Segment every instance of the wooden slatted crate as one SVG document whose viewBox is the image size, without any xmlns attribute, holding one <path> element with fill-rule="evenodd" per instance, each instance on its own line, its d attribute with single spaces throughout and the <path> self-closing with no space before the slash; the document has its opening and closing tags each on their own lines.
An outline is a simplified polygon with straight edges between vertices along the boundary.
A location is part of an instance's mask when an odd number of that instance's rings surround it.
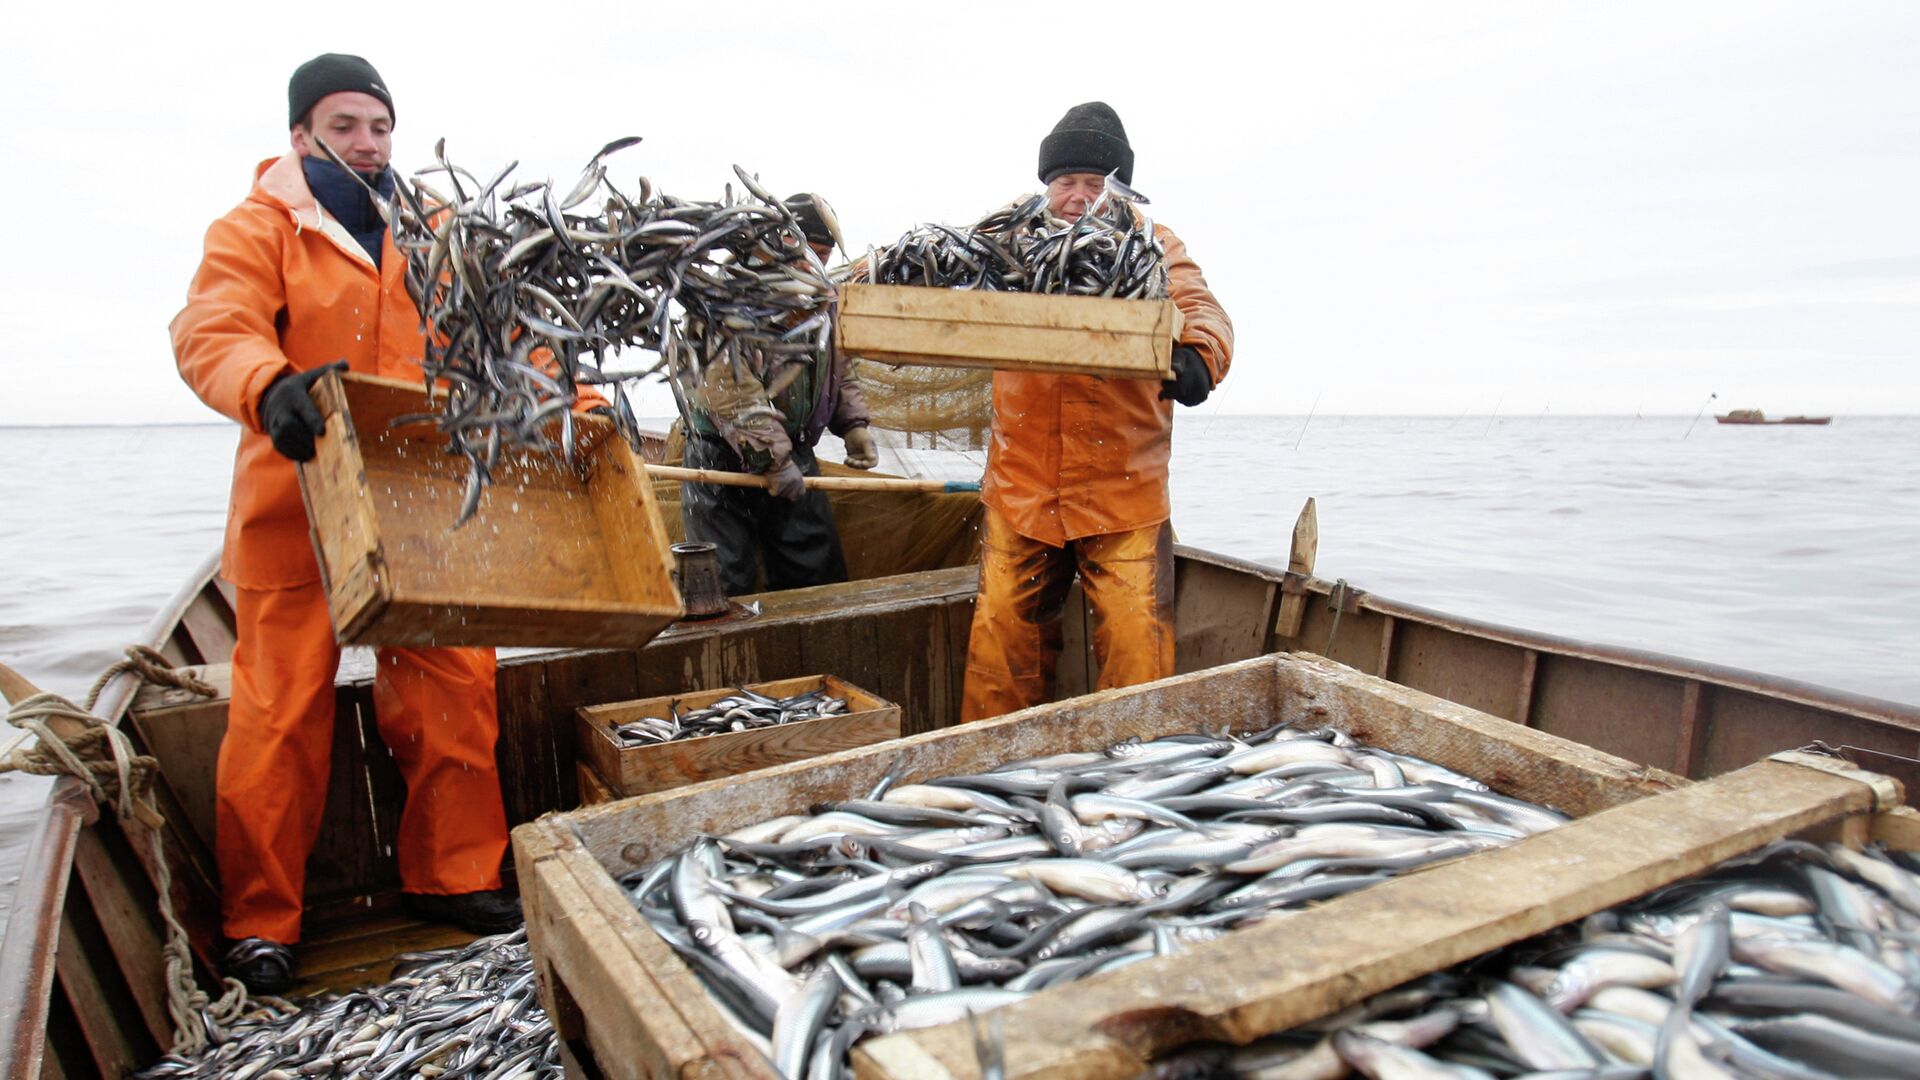
<svg viewBox="0 0 1920 1080">
<path fill-rule="evenodd" d="M 838 347 L 847 354 L 890 364 L 994 369 L 1164 380 L 1172 376 L 1171 356 L 1181 319 L 1173 302 L 859 284 L 843 286 L 835 330 Z"/>
<path fill-rule="evenodd" d="M 466 459 L 450 454 L 432 423 L 390 428 L 393 418 L 429 411 L 423 390 L 415 383 L 351 374 L 326 377 L 314 390 L 327 430 L 316 442 L 316 458 L 300 467 L 300 480 L 337 636 L 344 645 L 640 646 L 682 615 L 681 599 L 671 577 L 670 542 L 642 463 L 604 419 L 577 416 L 575 460 L 563 465 L 546 454 L 517 453 L 500 462 L 472 520 L 454 530 L 466 480 Z"/>
<path fill-rule="evenodd" d="M 772 1068 L 720 1013 L 691 971 L 643 921 L 616 879 L 680 849 L 689 841 L 869 790 L 892 766 L 904 783 L 991 768 L 1008 760 L 1231 725 L 1243 731 L 1285 720 L 1331 726 L 1373 746 L 1420 756 L 1481 779 L 1500 792 L 1559 807 L 1577 820 L 1505 848 L 1482 852 L 1239 930 L 1183 953 L 1047 990 L 998 1011 L 1008 1076 L 1100 1080 L 1137 1076 L 1154 1054 L 1197 1038 L 1242 1042 L 1325 1015 L 1374 993 L 1632 898 L 1783 836 L 1844 820 L 1912 840 L 1919 834 L 1892 780 L 1792 754 L 1697 784 L 1302 654 L 1269 656 L 759 772 L 542 819 L 515 830 L 514 843 L 540 988 L 572 1069 L 583 1075 L 774 1077 Z M 979 1073 L 971 1032 L 961 1024 L 874 1039 L 855 1047 L 854 1065 L 862 1078 L 974 1077 Z"/>
<path fill-rule="evenodd" d="M 768 697 L 781 698 L 821 690 L 848 703 L 846 713 L 768 727 L 642 746 L 626 745 L 613 733 L 618 726 L 644 716 L 665 717 L 673 707 L 683 711 L 702 708 L 737 692 L 733 687 L 578 708 L 576 722 L 581 760 L 591 765 L 613 799 L 645 794 L 740 774 L 834 752 L 865 747 L 900 737 L 901 707 L 834 676 L 821 675 L 747 685 L 746 689 Z"/>
</svg>

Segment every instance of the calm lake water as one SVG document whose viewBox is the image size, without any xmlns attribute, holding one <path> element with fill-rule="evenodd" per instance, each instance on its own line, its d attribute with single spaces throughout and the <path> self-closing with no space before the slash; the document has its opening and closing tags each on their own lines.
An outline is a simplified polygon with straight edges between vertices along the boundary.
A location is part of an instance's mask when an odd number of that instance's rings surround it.
<svg viewBox="0 0 1920 1080">
<path fill-rule="evenodd" d="M 1684 417 L 1439 418 L 1214 416 L 1206 408 L 1178 415 L 1173 472 L 1174 526 L 1184 543 L 1284 566 L 1293 523 L 1306 497 L 1316 497 L 1321 536 L 1317 572 L 1392 598 L 1499 623 L 1721 663 L 1905 702 L 1920 702 L 1920 561 L 1915 554 L 1920 522 L 1920 417 L 1841 417 L 1830 427 L 1725 427 Z M 0 430 L 0 659 L 48 689 L 78 698 L 220 541 L 236 432 L 227 425 Z M 43 787 L 38 779 L 0 774 L 0 892 L 8 887 Z"/>
</svg>

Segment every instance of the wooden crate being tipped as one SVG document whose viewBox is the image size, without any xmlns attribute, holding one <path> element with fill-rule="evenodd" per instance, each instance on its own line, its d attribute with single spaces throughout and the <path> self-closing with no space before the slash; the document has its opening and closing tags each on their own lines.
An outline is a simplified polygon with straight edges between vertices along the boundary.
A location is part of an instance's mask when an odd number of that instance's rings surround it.
<svg viewBox="0 0 1920 1080">
<path fill-rule="evenodd" d="M 850 355 L 889 364 L 973 368 L 1164 380 L 1172 375 L 1171 353 L 1181 320 L 1173 302 L 899 286 L 843 285 L 836 329 L 838 348 Z"/>
<path fill-rule="evenodd" d="M 344 645 L 639 647 L 682 615 L 682 603 L 671 576 L 670 542 L 642 464 L 608 421 L 576 416 L 575 455 L 569 464 L 537 451 L 504 454 L 472 520 L 454 529 L 466 482 L 467 460 L 448 452 L 446 440 L 430 422 L 390 428 L 393 418 L 430 411 L 418 383 L 351 374 L 326 377 L 314 389 L 326 426 L 313 460 L 299 467 L 301 484 L 337 636 Z"/>
</svg>

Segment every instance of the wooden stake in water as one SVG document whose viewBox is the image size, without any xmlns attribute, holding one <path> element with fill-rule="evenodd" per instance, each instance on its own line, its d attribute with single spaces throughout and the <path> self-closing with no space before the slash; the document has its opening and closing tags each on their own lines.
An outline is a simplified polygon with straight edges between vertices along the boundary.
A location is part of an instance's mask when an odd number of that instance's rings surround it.
<svg viewBox="0 0 1920 1080">
<path fill-rule="evenodd" d="M 1690 425 L 1683 437 L 1683 441 L 1688 437 L 1698 421 L 1714 400 L 1717 400 L 1717 393 L 1710 393 L 1709 397 Z"/>
</svg>

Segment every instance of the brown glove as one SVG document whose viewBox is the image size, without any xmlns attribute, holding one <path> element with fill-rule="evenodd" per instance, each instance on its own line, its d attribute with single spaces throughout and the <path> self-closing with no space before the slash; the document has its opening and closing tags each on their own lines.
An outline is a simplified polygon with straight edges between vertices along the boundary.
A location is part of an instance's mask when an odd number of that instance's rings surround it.
<svg viewBox="0 0 1920 1080">
<path fill-rule="evenodd" d="M 785 429 L 781 413 L 769 407 L 751 409 L 723 427 L 723 432 L 734 446 L 747 469 L 770 476 L 774 494 L 795 501 L 805 494 L 803 474 L 792 459 L 792 442 Z"/>
<path fill-rule="evenodd" d="M 878 462 L 878 455 L 874 440 L 867 426 L 863 425 L 849 430 L 843 437 L 846 449 L 844 464 L 852 468 L 865 470 L 874 468 Z"/>
</svg>

